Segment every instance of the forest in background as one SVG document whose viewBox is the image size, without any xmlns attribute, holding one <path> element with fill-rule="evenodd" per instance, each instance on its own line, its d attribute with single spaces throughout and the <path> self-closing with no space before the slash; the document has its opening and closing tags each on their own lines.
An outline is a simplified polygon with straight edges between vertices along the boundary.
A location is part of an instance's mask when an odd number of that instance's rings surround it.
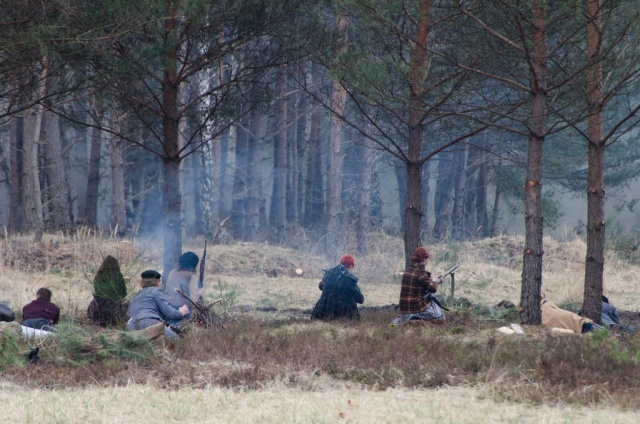
<svg viewBox="0 0 640 424">
<path fill-rule="evenodd" d="M 558 200 L 542 189 L 545 184 L 587 197 L 584 310 L 599 322 L 605 238 L 605 187 L 626 185 L 637 177 L 639 148 L 635 142 L 639 96 L 638 6 L 636 1 L 586 0 L 561 1 L 438 0 L 230 1 L 196 0 L 89 1 L 81 4 L 60 0 L 44 4 L 28 0 L 8 0 L 0 24 L 0 149 L 2 185 L 8 196 L 0 212 L 8 234 L 32 233 L 38 242 L 44 232 L 72 232 L 78 225 L 107 228 L 121 236 L 156 231 L 163 233 L 164 274 L 175 265 L 185 235 L 203 235 L 215 242 L 261 241 L 291 246 L 300 230 L 321 241 L 328 258 L 345 249 L 367 254 L 367 234 L 382 225 L 381 203 L 389 174 L 397 179 L 399 228 L 386 229 L 404 236 L 406 258 L 422 242 L 490 237 L 499 233 L 499 217 L 508 210 L 524 216 L 525 238 L 521 303 L 523 323 L 539 323 L 544 229 L 552 227 L 558 216 Z"/>
</svg>

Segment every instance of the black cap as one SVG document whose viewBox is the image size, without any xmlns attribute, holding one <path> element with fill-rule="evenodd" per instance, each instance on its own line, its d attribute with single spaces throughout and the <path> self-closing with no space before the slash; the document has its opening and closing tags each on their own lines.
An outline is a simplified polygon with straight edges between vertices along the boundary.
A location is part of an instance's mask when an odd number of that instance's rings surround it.
<svg viewBox="0 0 640 424">
<path fill-rule="evenodd" d="M 159 279 L 161 278 L 161 274 L 158 272 L 154 270 L 147 270 L 141 273 L 141 278 L 146 279 Z"/>
</svg>

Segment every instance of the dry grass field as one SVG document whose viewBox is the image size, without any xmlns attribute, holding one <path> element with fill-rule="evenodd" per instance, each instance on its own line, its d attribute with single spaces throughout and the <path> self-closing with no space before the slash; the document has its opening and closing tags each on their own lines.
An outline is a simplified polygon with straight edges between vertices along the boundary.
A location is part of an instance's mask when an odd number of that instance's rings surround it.
<svg viewBox="0 0 640 424">
<path fill-rule="evenodd" d="M 402 240 L 373 233 L 371 251 L 366 257 L 356 257 L 356 270 L 365 301 L 361 323 L 321 323 L 308 321 L 308 313 L 320 295 L 317 285 L 323 269 L 336 264 L 310 249 L 295 250 L 260 244 L 209 246 L 205 282 L 208 300 L 223 299 L 216 309 L 228 319 L 226 329 L 194 330 L 170 350 L 159 350 L 143 361 L 69 345 L 76 334 L 97 338 L 102 330 L 86 325 L 85 310 L 91 298 L 91 279 L 105 254 L 117 256 L 133 295 L 141 270 L 161 267 L 161 241 L 150 239 L 116 239 L 85 232 L 72 237 L 47 236 L 40 245 L 21 238 L 0 241 L 0 299 L 17 309 L 32 299 L 38 287 L 50 287 L 64 317 L 59 339 L 40 342 L 44 365 L 14 364 L 0 352 L 0 396 L 5 418 L 17 422 L 119 422 L 139 419 L 161 422 L 446 422 L 636 422 L 640 408 L 640 342 L 635 335 L 558 336 L 540 327 L 525 328 L 526 337 L 504 336 L 494 330 L 513 321 L 515 316 L 494 306 L 502 300 L 519 301 L 522 238 L 505 236 L 474 242 L 428 246 L 433 254 L 428 268 L 437 274 L 458 262 L 462 264 L 456 273 L 455 300 L 447 325 L 390 327 L 399 292 L 399 274 L 403 271 Z M 564 242 L 546 239 L 543 286 L 546 297 L 569 308 L 581 301 L 585 244 L 580 238 Z M 640 260 L 636 250 L 608 250 L 605 271 L 605 293 L 626 318 L 637 322 L 640 296 L 636 291 Z M 184 249 L 201 253 L 202 239 L 185 242 Z M 18 340 L 18 349 L 27 350 L 27 342 Z M 444 283 L 442 295 L 449 295 L 450 286 Z M 302 277 L 295 274 L 296 268 L 304 269 Z"/>
</svg>

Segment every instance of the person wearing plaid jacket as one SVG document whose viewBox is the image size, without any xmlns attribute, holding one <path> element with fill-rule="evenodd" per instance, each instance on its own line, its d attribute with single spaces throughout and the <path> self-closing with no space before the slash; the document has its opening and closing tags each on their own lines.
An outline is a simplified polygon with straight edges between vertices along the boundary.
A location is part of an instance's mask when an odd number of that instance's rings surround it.
<svg viewBox="0 0 640 424">
<path fill-rule="evenodd" d="M 341 259 L 339 265 L 331 269 L 325 271 L 325 275 L 319 285 L 322 294 L 319 300 L 313 309 L 311 316 L 312 319 L 326 320 L 331 320 L 339 318 L 344 318 L 356 320 L 360 319 L 357 304 L 363 304 L 364 298 L 357 284 L 358 280 L 351 272 L 355 265 L 355 261 L 352 255 L 346 253 Z"/>
<path fill-rule="evenodd" d="M 410 320 L 425 320 L 440 323 L 445 321 L 444 313 L 434 298 L 434 294 L 442 280 L 440 279 L 433 280 L 430 273 L 425 270 L 427 260 L 430 255 L 426 248 L 420 246 L 413 253 L 411 259 L 411 263 L 404 272 L 402 278 L 402 283 L 399 302 L 400 316 L 393 320 L 393 324 L 400 324 Z"/>
</svg>

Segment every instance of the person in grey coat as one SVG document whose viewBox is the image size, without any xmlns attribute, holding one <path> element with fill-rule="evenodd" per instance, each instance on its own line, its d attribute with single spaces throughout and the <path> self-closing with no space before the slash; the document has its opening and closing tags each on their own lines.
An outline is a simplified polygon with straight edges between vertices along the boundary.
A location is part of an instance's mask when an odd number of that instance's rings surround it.
<svg viewBox="0 0 640 424">
<path fill-rule="evenodd" d="M 178 267 L 170 271 L 165 283 L 164 288 L 165 294 L 168 301 L 175 309 L 181 305 L 186 304 L 191 312 L 184 318 L 189 319 L 193 308 L 189 301 L 185 297 L 186 295 L 194 304 L 203 293 L 202 289 L 197 288 L 196 268 L 199 262 L 199 257 L 193 252 L 189 251 L 182 254 L 179 258 L 178 263 Z M 178 325 L 180 320 L 173 320 L 169 319 L 168 322 L 172 325 Z M 178 290 L 183 293 L 179 294 Z"/>
<path fill-rule="evenodd" d="M 161 287 L 160 273 L 154 270 L 146 270 L 141 275 L 141 290 L 130 300 L 128 311 L 130 319 L 127 324 L 127 330 L 141 330 L 160 322 L 165 322 L 169 320 L 175 321 L 179 321 L 189 314 L 189 310 L 187 306 L 183 305 L 176 309 L 168 301 L 164 292 Z M 164 331 L 166 337 L 177 339 L 178 335 L 167 326 L 165 324 Z"/>
</svg>

